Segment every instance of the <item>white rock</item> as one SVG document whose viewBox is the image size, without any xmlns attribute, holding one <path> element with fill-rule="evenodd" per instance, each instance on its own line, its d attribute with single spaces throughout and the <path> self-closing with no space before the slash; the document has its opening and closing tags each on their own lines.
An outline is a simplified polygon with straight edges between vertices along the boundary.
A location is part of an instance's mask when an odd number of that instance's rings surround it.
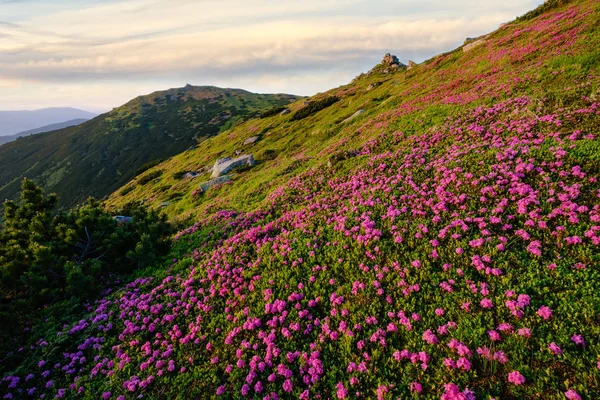
<svg viewBox="0 0 600 400">
<path fill-rule="evenodd" d="M 479 46 L 484 44 L 486 42 L 485 39 L 480 39 L 470 42 L 463 47 L 463 52 L 467 52 Z"/>
<path fill-rule="evenodd" d="M 243 145 L 248 145 L 256 143 L 259 139 L 259 137 L 257 136 L 253 136 L 248 138 L 244 141 Z"/>
<path fill-rule="evenodd" d="M 203 183 L 199 185 L 199 189 L 203 192 L 204 192 L 211 187 L 220 184 L 226 183 L 232 180 L 231 179 L 228 175 L 224 175 L 219 177 Z"/>
<path fill-rule="evenodd" d="M 365 110 L 364 109 L 360 109 L 357 111 L 349 117 L 343 121 L 341 122 L 346 123 L 352 120 L 358 116 L 364 114 L 365 112 Z"/>
<path fill-rule="evenodd" d="M 229 158 L 217 159 L 213 167 L 213 172 L 210 178 L 216 178 L 225 174 L 226 174 L 234 168 L 238 166 L 248 165 L 249 166 L 254 166 L 255 162 L 252 154 L 247 154 L 233 159 Z"/>
</svg>

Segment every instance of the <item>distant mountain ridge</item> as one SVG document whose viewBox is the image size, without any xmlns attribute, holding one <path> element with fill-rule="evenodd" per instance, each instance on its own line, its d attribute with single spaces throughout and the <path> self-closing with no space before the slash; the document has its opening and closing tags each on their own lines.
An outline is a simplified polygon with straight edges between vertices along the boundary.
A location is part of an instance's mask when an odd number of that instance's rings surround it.
<svg viewBox="0 0 600 400">
<path fill-rule="evenodd" d="M 95 117 L 97 114 L 79 109 L 68 107 L 56 107 L 52 108 L 46 108 L 34 110 L 0 111 L 0 137 L 5 136 L 19 134 L 19 133 L 46 126 L 76 119 L 83 119 L 87 120 Z"/>
<path fill-rule="evenodd" d="M 18 139 L 18 138 L 40 133 L 48 132 L 65 128 L 79 125 L 89 120 L 90 119 L 75 119 L 63 122 L 48 125 L 26 131 L 18 133 L 14 135 L 4 136 L 0 136 L 0 145 L 11 142 Z"/>
<path fill-rule="evenodd" d="M 14 199 L 18 195 L 21 180 L 25 177 L 32 179 L 47 190 L 58 194 L 61 206 L 71 206 L 91 196 L 101 198 L 107 195 L 133 178 L 134 171 L 146 163 L 167 158 L 193 147 L 199 142 L 243 121 L 275 107 L 281 107 L 299 98 L 297 96 L 282 94 L 257 94 L 238 89 L 225 89 L 209 86 L 188 86 L 162 91 L 138 97 L 125 104 L 80 125 L 30 136 L 0 146 L 0 199 Z"/>
</svg>

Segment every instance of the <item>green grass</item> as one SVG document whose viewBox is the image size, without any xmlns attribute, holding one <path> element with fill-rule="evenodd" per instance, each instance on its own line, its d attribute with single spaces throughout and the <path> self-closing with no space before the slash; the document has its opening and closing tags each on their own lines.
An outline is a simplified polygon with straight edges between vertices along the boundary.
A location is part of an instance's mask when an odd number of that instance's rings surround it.
<svg viewBox="0 0 600 400">
<path fill-rule="evenodd" d="M 193 147 L 202 141 L 234 126 L 249 118 L 258 116 L 264 110 L 282 106 L 299 97 L 279 94 L 270 95 L 250 93 L 242 90 L 187 86 L 183 88 L 157 92 L 134 99 L 124 105 L 84 123 L 79 126 L 31 136 L 0 147 L 0 198 L 14 199 L 18 196 L 20 179 L 25 176 L 35 181 L 46 190 L 58 194 L 62 206 L 70 206 L 82 202 L 89 196 L 103 198 L 124 185 L 129 181 L 167 158 Z"/>
</svg>

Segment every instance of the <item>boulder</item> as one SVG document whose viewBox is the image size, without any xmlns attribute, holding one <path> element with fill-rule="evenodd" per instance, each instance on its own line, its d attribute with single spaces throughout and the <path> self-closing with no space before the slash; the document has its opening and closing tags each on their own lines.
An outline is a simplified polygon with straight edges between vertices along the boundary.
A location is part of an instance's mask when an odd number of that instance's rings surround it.
<svg viewBox="0 0 600 400">
<path fill-rule="evenodd" d="M 259 136 L 253 136 L 248 138 L 244 141 L 243 145 L 248 145 L 256 143 L 259 139 Z"/>
<path fill-rule="evenodd" d="M 417 63 L 413 62 L 415 61 L 409 60 L 408 63 L 407 70 L 409 70 L 417 66 Z"/>
<path fill-rule="evenodd" d="M 398 58 L 394 55 L 389 54 L 388 52 L 383 58 L 381 63 L 388 66 L 394 70 L 398 69 L 400 67 L 406 67 L 406 65 L 400 62 Z"/>
<path fill-rule="evenodd" d="M 383 58 L 382 60 L 382 64 L 393 65 L 397 65 L 399 64 L 399 60 L 396 56 L 389 53 L 386 53 Z"/>
<path fill-rule="evenodd" d="M 382 84 L 381 82 L 376 82 L 371 84 L 367 87 L 367 89 L 365 90 L 370 91 L 376 88 Z"/>
<path fill-rule="evenodd" d="M 346 123 L 349 122 L 358 116 L 364 114 L 365 112 L 365 110 L 364 109 L 360 109 L 357 111 L 349 117 L 342 121 L 342 123 Z"/>
<path fill-rule="evenodd" d="M 191 179 L 193 179 L 199 176 L 200 174 L 197 172 L 191 171 L 193 172 L 188 172 L 184 174 L 184 178 Z"/>
<path fill-rule="evenodd" d="M 224 175 L 217 178 L 210 180 L 199 185 L 199 189 L 201 192 L 205 192 L 207 190 L 211 187 L 216 185 L 226 183 L 232 180 L 231 179 L 228 175 Z"/>
<path fill-rule="evenodd" d="M 463 48 L 463 52 L 467 52 L 479 46 L 484 44 L 486 41 L 484 38 L 468 42 Z"/>
<path fill-rule="evenodd" d="M 213 172 L 210 178 L 216 178 L 226 174 L 234 168 L 240 166 L 248 165 L 249 166 L 253 166 L 255 163 L 253 155 L 248 154 L 235 158 L 227 158 L 217 159 L 213 167 Z"/>
<path fill-rule="evenodd" d="M 282 110 L 280 114 L 281 116 L 289 114 L 291 112 L 290 110 L 286 108 L 285 110 L 284 108 L 283 112 Z"/>
</svg>

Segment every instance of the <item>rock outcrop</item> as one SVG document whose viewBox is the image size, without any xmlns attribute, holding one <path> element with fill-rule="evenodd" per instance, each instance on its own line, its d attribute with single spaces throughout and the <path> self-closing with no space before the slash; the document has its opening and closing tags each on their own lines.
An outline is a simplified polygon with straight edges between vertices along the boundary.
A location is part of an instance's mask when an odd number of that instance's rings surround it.
<svg viewBox="0 0 600 400">
<path fill-rule="evenodd" d="M 255 163 L 253 155 L 249 154 L 250 155 L 246 154 L 236 158 L 227 158 L 217 159 L 213 167 L 211 178 L 217 178 L 228 173 L 230 171 L 235 167 L 247 165 L 248 166 L 253 166 Z"/>
<path fill-rule="evenodd" d="M 209 188 L 219 184 L 227 183 L 227 182 L 231 181 L 231 179 L 228 175 L 224 175 L 217 178 L 210 180 L 199 185 L 199 191 L 204 192 L 209 189 Z"/>
<path fill-rule="evenodd" d="M 417 66 L 418 64 L 411 60 L 408 61 L 407 70 L 409 70 Z"/>
<path fill-rule="evenodd" d="M 382 64 L 391 65 L 398 65 L 400 64 L 399 60 L 396 56 L 389 53 L 386 53 L 383 58 L 382 63 Z"/>
<path fill-rule="evenodd" d="M 342 123 L 346 123 L 349 122 L 358 116 L 364 114 L 365 112 L 365 110 L 364 109 L 360 109 L 357 111 L 349 117 L 342 121 Z"/>
<path fill-rule="evenodd" d="M 467 52 L 479 46 L 484 44 L 486 42 L 485 38 L 481 38 L 481 39 L 469 41 L 463 48 L 463 52 Z"/>
<path fill-rule="evenodd" d="M 260 136 L 253 136 L 248 138 L 244 141 L 243 145 L 248 145 L 256 143 L 260 138 L 258 137 Z"/>
<path fill-rule="evenodd" d="M 367 87 L 367 89 L 365 90 L 370 91 L 378 87 L 383 83 L 379 82 L 376 82 L 371 84 Z"/>
<path fill-rule="evenodd" d="M 193 179 L 201 175 L 198 172 L 192 171 L 184 174 L 184 178 L 189 179 Z"/>
<path fill-rule="evenodd" d="M 385 73 L 389 73 L 391 71 L 395 71 L 399 69 L 399 68 L 403 68 L 407 66 L 406 65 L 400 62 L 398 58 L 396 56 L 389 53 L 386 53 L 382 60 L 381 64 L 388 67 L 381 72 Z"/>
</svg>

